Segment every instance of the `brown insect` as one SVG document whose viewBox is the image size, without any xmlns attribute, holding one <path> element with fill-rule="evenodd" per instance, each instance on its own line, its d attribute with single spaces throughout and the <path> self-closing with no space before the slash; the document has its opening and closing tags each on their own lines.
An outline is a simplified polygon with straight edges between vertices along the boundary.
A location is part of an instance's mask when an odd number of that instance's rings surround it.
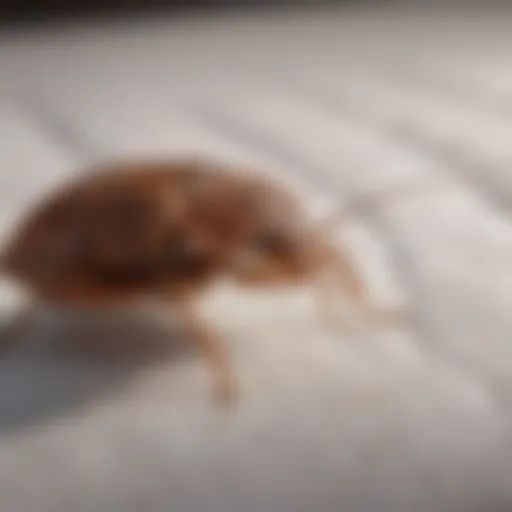
<svg viewBox="0 0 512 512">
<path fill-rule="evenodd" d="M 355 302 L 366 308 L 365 286 L 345 252 L 339 250 L 329 241 L 329 223 L 321 226 L 308 218 L 301 204 L 287 189 L 253 173 L 242 173 L 230 168 L 185 159 L 167 162 L 154 161 L 120 162 L 94 169 L 84 177 L 66 183 L 35 207 L 16 230 L 3 254 L 2 270 L 30 290 L 36 300 L 80 308 L 119 306 L 147 297 L 168 301 L 176 307 L 193 341 L 203 350 L 215 373 L 215 391 L 220 398 L 233 397 L 237 390 L 236 380 L 226 351 L 214 332 L 199 315 L 195 307 L 197 297 L 219 278 L 229 278 L 250 287 L 321 282 L 322 276 L 333 277 Z"/>
</svg>

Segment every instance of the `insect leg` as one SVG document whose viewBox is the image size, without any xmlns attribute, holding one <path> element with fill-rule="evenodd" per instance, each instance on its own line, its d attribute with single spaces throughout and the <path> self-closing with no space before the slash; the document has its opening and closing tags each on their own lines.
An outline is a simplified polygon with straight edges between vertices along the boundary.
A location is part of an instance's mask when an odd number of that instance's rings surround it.
<svg viewBox="0 0 512 512">
<path fill-rule="evenodd" d="M 181 314 L 181 320 L 184 324 L 185 331 L 202 352 L 211 366 L 215 376 L 214 387 L 215 399 L 222 403 L 228 403 L 235 400 L 238 390 L 237 382 L 230 361 L 227 349 L 225 348 L 215 332 L 188 302 L 179 305 L 179 309 Z"/>
<path fill-rule="evenodd" d="M 368 293 L 368 288 L 360 272 L 356 269 L 356 265 L 350 257 L 348 251 L 344 248 L 337 249 L 333 247 L 325 248 L 326 265 L 329 270 L 334 273 L 335 280 L 331 283 L 348 295 L 352 303 L 362 312 L 374 321 L 387 325 L 395 325 L 403 322 L 404 318 L 404 312 L 399 309 L 380 307 L 372 305 Z"/>
</svg>

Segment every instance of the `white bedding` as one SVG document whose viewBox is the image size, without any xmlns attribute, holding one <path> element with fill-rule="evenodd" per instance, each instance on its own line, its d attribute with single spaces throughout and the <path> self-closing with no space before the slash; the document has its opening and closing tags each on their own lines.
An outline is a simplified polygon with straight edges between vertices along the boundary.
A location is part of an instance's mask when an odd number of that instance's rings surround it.
<svg viewBox="0 0 512 512">
<path fill-rule="evenodd" d="M 91 159 L 134 153 L 171 155 L 194 152 L 269 169 L 297 185 L 315 208 L 329 208 L 363 192 L 415 179 L 440 185 L 384 205 L 364 218 L 349 222 L 343 235 L 358 258 L 376 300 L 383 304 L 405 304 L 411 312 L 410 326 L 399 331 L 365 330 L 352 333 L 326 331 L 316 318 L 307 292 L 248 296 L 222 289 L 204 304 L 229 345 L 241 383 L 241 402 L 233 411 L 217 411 L 210 401 L 208 374 L 201 358 L 160 357 L 119 367 L 111 361 L 57 360 L 31 349 L 7 356 L 0 362 L 0 510 L 7 512 L 218 512 L 300 512 L 504 511 L 512 509 L 512 435 L 510 417 L 512 402 L 512 233 L 508 210 L 512 193 L 512 73 L 510 15 L 507 11 L 434 11 L 406 15 L 399 10 L 309 10 L 301 13 L 144 20 L 2 35 L 0 39 L 0 213 L 5 230 L 28 201 Z M 76 338 L 137 346 L 167 335 L 133 321 L 66 321 L 54 312 L 28 325 L 6 326 L 1 338 L 32 341 Z M 1 299 L 7 323 L 14 297 L 7 288 Z"/>
</svg>

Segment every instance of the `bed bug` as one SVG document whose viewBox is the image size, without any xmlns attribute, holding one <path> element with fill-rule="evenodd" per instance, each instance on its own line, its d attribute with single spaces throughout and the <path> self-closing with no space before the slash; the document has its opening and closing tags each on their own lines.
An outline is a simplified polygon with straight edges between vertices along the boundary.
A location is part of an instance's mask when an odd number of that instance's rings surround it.
<svg viewBox="0 0 512 512">
<path fill-rule="evenodd" d="M 328 224 L 321 225 L 309 219 L 302 204 L 288 189 L 254 172 L 241 172 L 228 166 L 184 158 L 168 161 L 119 161 L 99 166 L 60 185 L 29 212 L 15 229 L 2 254 L 2 271 L 31 291 L 35 300 L 79 308 L 121 306 L 146 297 L 169 302 L 176 308 L 191 338 L 204 353 L 213 368 L 216 395 L 223 399 L 233 398 L 237 391 L 237 385 L 227 352 L 218 336 L 200 315 L 195 305 L 197 297 L 219 279 L 227 278 L 248 287 L 314 283 L 324 274 L 335 276 L 354 301 L 363 306 L 366 302 L 365 286 L 346 253 L 334 248 L 328 237 Z"/>
</svg>

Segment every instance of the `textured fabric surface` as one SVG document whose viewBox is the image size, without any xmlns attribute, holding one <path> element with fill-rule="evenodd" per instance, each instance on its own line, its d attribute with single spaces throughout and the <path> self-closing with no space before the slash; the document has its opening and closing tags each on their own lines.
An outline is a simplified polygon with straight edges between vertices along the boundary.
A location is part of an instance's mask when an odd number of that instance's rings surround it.
<svg viewBox="0 0 512 512">
<path fill-rule="evenodd" d="M 1 340 L 27 346 L 0 360 L 0 510 L 8 512 L 201 512 L 299 512 L 503 511 L 512 509 L 511 365 L 512 231 L 508 218 L 512 194 L 511 156 L 512 74 L 510 16 L 509 12 L 355 10 L 309 10 L 304 12 L 195 19 L 156 19 L 4 34 L 0 40 L 0 214 L 4 233 L 30 200 L 88 162 L 112 155 L 196 153 L 260 167 L 291 181 L 317 211 L 343 204 L 363 191 L 380 190 L 411 179 L 437 185 L 378 207 L 363 218 L 348 221 L 341 235 L 357 258 L 376 302 L 406 305 L 411 321 L 402 329 L 326 330 L 316 317 L 309 291 L 249 294 L 223 288 L 205 299 L 204 307 L 229 346 L 241 384 L 241 402 L 231 411 L 217 410 L 210 401 L 208 373 L 201 359 L 174 349 L 164 310 L 139 321 L 135 316 L 79 319 L 54 310 L 31 319 L 11 320 L 16 290 L 1 288 L 5 322 Z M 110 356 L 59 358 L 36 346 L 47 341 L 111 347 Z M 120 357 L 135 356 L 119 365 Z"/>
</svg>

